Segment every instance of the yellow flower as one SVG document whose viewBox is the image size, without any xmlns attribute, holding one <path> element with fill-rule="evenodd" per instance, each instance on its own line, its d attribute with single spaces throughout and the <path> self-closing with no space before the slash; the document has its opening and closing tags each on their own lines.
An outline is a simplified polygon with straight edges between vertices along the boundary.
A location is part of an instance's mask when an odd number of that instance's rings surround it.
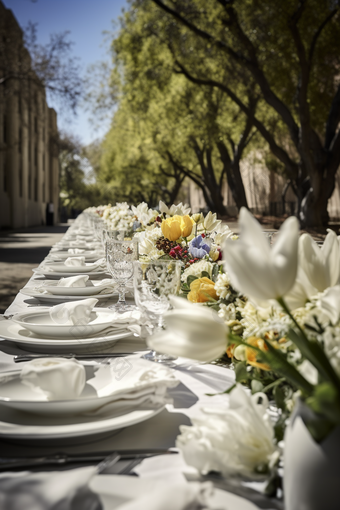
<svg viewBox="0 0 340 510">
<path fill-rule="evenodd" d="M 215 289 L 215 285 L 213 281 L 206 277 L 196 279 L 191 283 L 190 288 L 190 292 L 187 297 L 188 300 L 194 303 L 203 303 L 208 301 L 212 298 L 216 300 L 218 299 Z"/>
<path fill-rule="evenodd" d="M 162 232 L 165 238 L 171 241 L 175 241 L 181 237 L 188 237 L 191 233 L 194 222 L 188 215 L 182 216 L 177 215 L 168 218 L 162 222 L 161 227 Z"/>
</svg>

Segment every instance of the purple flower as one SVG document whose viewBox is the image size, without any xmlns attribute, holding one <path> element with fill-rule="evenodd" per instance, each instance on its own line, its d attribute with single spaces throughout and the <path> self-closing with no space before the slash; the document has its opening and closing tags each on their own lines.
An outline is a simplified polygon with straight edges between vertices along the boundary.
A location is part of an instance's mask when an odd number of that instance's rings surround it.
<svg viewBox="0 0 340 510">
<path fill-rule="evenodd" d="M 196 237 L 189 243 L 189 251 L 193 257 L 198 258 L 202 258 L 209 254 L 210 250 L 210 246 L 203 241 L 202 235 L 200 235 Z"/>
</svg>

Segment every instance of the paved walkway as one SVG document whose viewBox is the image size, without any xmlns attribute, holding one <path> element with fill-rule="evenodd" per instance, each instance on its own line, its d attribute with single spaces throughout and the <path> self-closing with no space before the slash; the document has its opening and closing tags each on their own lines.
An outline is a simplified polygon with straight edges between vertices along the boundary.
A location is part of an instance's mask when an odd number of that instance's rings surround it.
<svg viewBox="0 0 340 510">
<path fill-rule="evenodd" d="M 69 225 L 65 224 L 61 224 L 53 227 L 34 227 L 23 229 L 4 231 L 0 231 L 0 313 L 3 313 L 13 300 L 18 292 L 25 284 L 32 275 L 32 269 L 38 266 L 43 259 L 47 256 L 52 246 L 62 238 L 66 231 Z"/>
</svg>

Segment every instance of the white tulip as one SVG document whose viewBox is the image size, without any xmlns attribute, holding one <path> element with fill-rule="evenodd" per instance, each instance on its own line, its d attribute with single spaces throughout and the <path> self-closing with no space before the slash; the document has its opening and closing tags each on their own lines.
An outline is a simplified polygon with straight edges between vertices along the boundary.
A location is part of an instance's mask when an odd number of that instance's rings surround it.
<svg viewBox="0 0 340 510">
<path fill-rule="evenodd" d="M 213 215 L 211 211 L 209 211 L 207 215 L 204 219 L 203 224 L 204 229 L 208 232 L 211 232 L 217 228 L 221 224 L 221 220 L 217 220 L 217 216 L 215 212 Z"/>
<path fill-rule="evenodd" d="M 228 327 L 215 311 L 205 306 L 193 304 L 188 305 L 188 302 L 184 302 L 183 308 L 177 308 L 165 314 L 164 316 L 166 327 L 165 331 L 149 337 L 147 340 L 148 346 L 158 352 L 176 356 L 180 356 L 203 361 L 211 361 L 219 357 L 225 352 L 227 344 Z"/>
<path fill-rule="evenodd" d="M 248 395 L 241 386 L 237 385 L 235 389 L 230 393 L 229 407 L 219 408 L 206 408 L 201 410 L 205 413 L 203 418 L 191 418 L 192 426 L 180 426 L 181 435 L 177 437 L 176 445 L 182 452 L 187 464 L 195 467 L 204 474 L 210 471 L 216 471 L 221 473 L 225 476 L 232 474 L 251 475 L 257 466 L 264 464 L 271 464 L 278 456 L 277 448 L 274 443 L 274 432 L 270 417 L 267 411 L 268 402 L 267 397 L 263 394 Z M 258 403 L 260 395 L 262 403 Z"/>
<path fill-rule="evenodd" d="M 310 282 L 300 265 L 298 268 L 297 278 L 291 290 L 284 297 L 286 303 L 291 310 L 294 310 L 301 307 L 305 306 L 307 302 L 311 300 L 311 298 L 318 294 L 318 291 Z"/>
<path fill-rule="evenodd" d="M 309 234 L 303 234 L 299 241 L 299 263 L 305 272 L 312 285 L 317 288 L 320 292 L 324 291 L 326 288 L 334 286 L 338 283 L 340 267 L 339 258 L 339 246 L 337 237 L 334 231 L 329 231 L 327 235 L 324 243 L 320 249 L 318 246 Z"/>
<path fill-rule="evenodd" d="M 340 286 L 337 285 L 333 287 L 326 290 L 326 291 L 318 303 L 322 310 L 331 320 L 332 324 L 336 324 L 339 320 L 340 316 Z"/>
<path fill-rule="evenodd" d="M 260 225 L 246 208 L 241 208 L 239 222 L 241 232 L 239 241 L 226 240 L 223 249 L 224 262 L 225 268 L 231 279 L 232 285 L 239 291 L 256 300 L 268 300 L 280 298 L 291 289 L 296 279 L 298 259 L 297 254 L 299 229 L 298 220 L 294 217 L 288 218 L 281 227 L 275 245 L 271 248 L 263 233 Z"/>
</svg>

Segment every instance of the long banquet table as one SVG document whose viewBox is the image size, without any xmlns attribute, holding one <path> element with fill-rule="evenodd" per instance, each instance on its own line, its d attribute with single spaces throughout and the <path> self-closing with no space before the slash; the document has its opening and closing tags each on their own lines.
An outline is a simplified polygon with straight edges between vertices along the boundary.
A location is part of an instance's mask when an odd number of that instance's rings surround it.
<svg viewBox="0 0 340 510">
<path fill-rule="evenodd" d="M 62 444 L 54 443 L 49 444 L 41 441 L 17 443 L 12 441 L 0 439 L 1 458 L 52 454 L 62 451 L 66 453 L 78 453 L 138 449 L 174 448 L 180 425 L 189 425 L 192 417 L 199 416 L 203 406 L 225 406 L 227 395 L 208 396 L 208 394 L 222 392 L 234 384 L 234 372 L 227 368 L 210 364 L 200 364 L 180 357 L 172 365 L 180 384 L 169 392 L 173 400 L 163 411 L 147 421 L 104 435 L 68 440 Z M 144 460 L 134 469 L 134 473 L 145 479 L 153 476 L 169 480 L 184 476 L 188 479 L 199 479 L 197 473 L 186 465 L 180 453 L 175 455 L 163 455 Z M 268 499 L 258 491 L 260 485 L 252 483 L 245 484 L 233 479 L 223 480 L 215 479 L 217 485 L 254 502 L 258 508 L 282 508 L 280 501 Z M 18 367 L 13 360 L 14 355 L 28 352 L 5 340 L 0 340 L 0 374 Z M 147 348 L 144 339 L 133 337 L 121 340 L 112 347 L 110 352 L 145 352 Z M 37 301 L 26 297 L 19 293 L 4 315 L 10 315 L 38 305 Z M 38 277 L 35 275 L 28 281 L 27 286 L 32 286 Z M 102 475 L 110 484 L 110 476 L 115 476 L 106 473 Z M 113 303 L 104 300 L 100 305 L 105 307 Z M 115 472 L 113 467 L 111 473 Z"/>
</svg>

